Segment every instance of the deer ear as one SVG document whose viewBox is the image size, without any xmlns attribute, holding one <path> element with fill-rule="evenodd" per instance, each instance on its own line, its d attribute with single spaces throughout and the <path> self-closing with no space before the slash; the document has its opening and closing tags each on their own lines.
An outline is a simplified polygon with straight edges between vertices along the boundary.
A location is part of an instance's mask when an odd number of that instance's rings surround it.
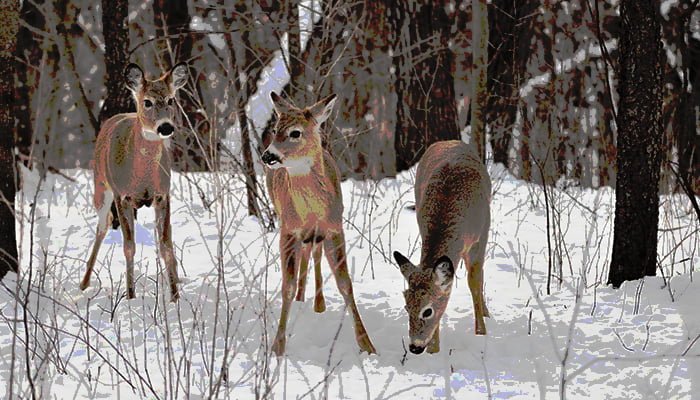
<svg viewBox="0 0 700 400">
<path fill-rule="evenodd" d="M 131 63 L 126 68 L 124 73 L 124 77 L 127 87 L 134 93 L 139 91 L 143 87 L 144 79 L 144 74 L 142 70 L 137 64 Z"/>
<path fill-rule="evenodd" d="M 326 121 L 330 115 L 333 109 L 333 107 L 337 99 L 337 95 L 333 94 L 326 97 L 310 107 L 309 106 L 309 110 L 319 125 Z"/>
<path fill-rule="evenodd" d="M 398 265 L 403 276 L 408 280 L 409 276 L 412 274 L 416 267 L 407 258 L 397 251 L 394 251 L 393 254 L 395 260 Z"/>
<path fill-rule="evenodd" d="M 274 111 L 278 116 L 283 113 L 294 107 L 287 101 L 278 94 L 273 91 L 270 93 L 270 98 L 272 102 Z"/>
<path fill-rule="evenodd" d="M 172 68 L 170 72 L 170 78 L 172 86 L 173 92 L 185 86 L 188 80 L 188 65 L 183 62 L 179 63 Z"/>
<path fill-rule="evenodd" d="M 451 287 L 455 272 L 454 267 L 449 257 L 443 255 L 436 263 L 434 270 L 434 276 L 435 282 L 443 291 L 447 291 Z"/>
</svg>

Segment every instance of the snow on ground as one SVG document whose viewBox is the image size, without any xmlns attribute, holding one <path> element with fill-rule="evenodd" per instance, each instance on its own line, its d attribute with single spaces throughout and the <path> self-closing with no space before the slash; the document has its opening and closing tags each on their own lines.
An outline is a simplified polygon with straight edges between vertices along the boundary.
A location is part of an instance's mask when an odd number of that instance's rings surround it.
<svg viewBox="0 0 700 400">
<path fill-rule="evenodd" d="M 558 398 L 563 390 L 567 398 L 690 398 L 700 383 L 700 350 L 694 346 L 700 332 L 700 288 L 690 272 L 699 263 L 697 222 L 683 197 L 664 197 L 661 211 L 660 256 L 665 276 L 627 283 L 618 291 L 604 285 L 611 249 L 614 195 L 611 190 L 552 189 L 547 200 L 555 207 L 549 214 L 553 253 L 562 254 L 560 264 L 554 256 L 551 295 L 547 295 L 548 246 L 544 197 L 540 187 L 518 181 L 496 166 L 490 170 L 494 187 L 490 241 L 485 268 L 485 293 L 492 318 L 487 319 L 488 336 L 475 336 L 472 305 L 463 265 L 458 270 L 456 283 L 441 328 L 441 352 L 434 355 L 406 355 L 407 315 L 403 308 L 404 279 L 389 257 L 397 249 L 417 262 L 420 255 L 420 239 L 413 210 L 412 171 L 379 183 L 347 181 L 343 184 L 346 238 L 355 296 L 366 326 L 379 355 L 358 354 L 350 319 L 324 261 L 326 313 L 316 315 L 312 309 L 313 278 L 309 280 L 306 302 L 293 304 L 288 330 L 287 357 L 278 360 L 268 354 L 279 316 L 281 279 L 277 230 L 267 231 L 256 218 L 246 216 L 245 195 L 239 177 L 225 173 L 174 175 L 172 216 L 174 240 L 184 282 L 180 302 L 172 305 L 156 252 L 152 209 L 139 210 L 135 264 L 137 299 L 125 301 L 124 262 L 119 231 L 111 231 L 101 250 L 91 288 L 84 293 L 77 288 L 94 238 L 96 216 L 91 205 L 92 176 L 90 171 L 66 171 L 76 182 L 50 174 L 38 198 L 32 230 L 31 218 L 37 177 L 25 173 L 25 190 L 17 199 L 23 205 L 22 248 L 24 271 L 32 270 L 33 291 L 26 293 L 28 274 L 20 284 L 11 273 L 0 292 L 0 393 L 7 393 L 12 379 L 14 397 L 30 397 L 32 384 L 43 398 L 332 398 L 354 399 L 503 398 L 513 399 Z M 27 310 L 17 306 L 16 293 Z"/>
</svg>

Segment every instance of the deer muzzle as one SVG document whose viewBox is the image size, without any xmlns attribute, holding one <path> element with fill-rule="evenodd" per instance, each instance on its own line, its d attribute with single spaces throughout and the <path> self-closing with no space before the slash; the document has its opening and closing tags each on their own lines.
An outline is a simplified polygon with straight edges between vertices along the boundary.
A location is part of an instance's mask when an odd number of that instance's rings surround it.
<svg viewBox="0 0 700 400">
<path fill-rule="evenodd" d="M 263 154 L 261 158 L 264 163 L 269 166 L 273 166 L 273 165 L 281 163 L 281 161 L 280 157 L 276 154 L 268 150 L 263 153 Z"/>
<path fill-rule="evenodd" d="M 157 132 L 161 138 L 168 138 L 174 134 L 175 128 L 170 122 L 162 122 L 157 128 Z"/>
</svg>

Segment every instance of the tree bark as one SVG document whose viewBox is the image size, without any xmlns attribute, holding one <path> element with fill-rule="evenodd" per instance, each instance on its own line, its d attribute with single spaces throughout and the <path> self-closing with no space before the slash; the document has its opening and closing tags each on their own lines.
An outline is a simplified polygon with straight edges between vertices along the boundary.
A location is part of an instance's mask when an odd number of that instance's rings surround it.
<svg viewBox="0 0 700 400">
<path fill-rule="evenodd" d="M 622 282 L 656 274 L 658 216 L 658 189 L 661 163 L 663 130 L 661 122 L 662 88 L 661 48 L 658 2 L 654 0 L 622 0 L 620 7 L 622 26 L 620 37 L 620 61 L 618 135 L 616 202 L 613 249 L 608 282 L 618 289 Z"/>
<path fill-rule="evenodd" d="M 10 271 L 18 272 L 18 257 L 15 225 L 15 211 L 14 202 L 16 190 L 14 154 L 13 154 L 15 131 L 14 98 L 15 76 L 15 62 L 14 57 L 19 26 L 19 3 L 14 1 L 1 1 L 0 6 L 0 18 L 3 22 L 4 28 L 0 30 L 0 189 L 2 196 L 0 200 L 0 280 Z"/>
<path fill-rule="evenodd" d="M 448 45 L 451 35 L 451 23 L 445 10 L 446 1 L 426 2 L 412 0 L 394 2 L 391 14 L 395 25 L 396 39 L 394 45 L 394 64 L 397 74 L 397 120 L 394 138 L 394 145 L 396 152 L 396 172 L 408 169 L 419 161 L 426 149 L 433 143 L 443 140 L 460 139 L 460 133 L 458 129 L 454 82 L 451 70 L 454 56 Z"/>
<path fill-rule="evenodd" d="M 234 8 L 235 14 L 226 16 L 226 25 L 231 30 L 231 34 L 225 36 L 232 60 L 234 74 L 233 78 L 236 101 L 236 113 L 239 124 L 243 162 L 242 169 L 245 176 L 247 199 L 248 214 L 260 218 L 261 214 L 258 203 L 257 181 L 252 154 L 251 141 L 251 130 L 246 110 L 246 106 L 250 98 L 255 92 L 253 83 L 248 81 L 251 73 L 257 81 L 259 73 L 264 66 L 253 52 L 254 45 L 250 39 L 252 28 L 247 27 L 242 23 L 243 17 L 252 19 L 253 14 L 252 6 L 246 1 L 239 1 Z"/>
<path fill-rule="evenodd" d="M 102 15 L 103 33 L 105 44 L 105 63 L 106 69 L 105 84 L 107 91 L 105 100 L 99 114 L 100 125 L 113 115 L 130 112 L 135 109 L 131 95 L 124 82 L 123 73 L 128 61 L 129 32 L 128 27 L 128 0 L 102 0 Z"/>
<path fill-rule="evenodd" d="M 488 105 L 487 78 L 489 32 L 487 0 L 472 0 L 472 47 L 473 69 L 472 81 L 474 98 L 471 104 L 471 135 L 473 146 L 476 150 L 481 160 L 485 161 L 485 141 L 486 136 L 485 127 L 485 112 Z"/>
</svg>

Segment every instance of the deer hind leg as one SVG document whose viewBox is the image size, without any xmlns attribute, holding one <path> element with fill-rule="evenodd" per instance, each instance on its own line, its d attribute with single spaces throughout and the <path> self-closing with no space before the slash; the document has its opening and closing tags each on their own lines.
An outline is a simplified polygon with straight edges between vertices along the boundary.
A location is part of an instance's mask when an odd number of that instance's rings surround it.
<svg viewBox="0 0 700 400">
<path fill-rule="evenodd" d="M 296 296 L 295 301 L 305 301 L 305 292 L 307 280 L 308 272 L 308 265 L 311 253 L 312 243 L 304 243 L 301 248 L 300 261 L 298 273 L 298 279 Z"/>
<path fill-rule="evenodd" d="M 176 302 L 179 298 L 179 291 L 177 285 L 179 281 L 177 270 L 177 263 L 173 249 L 171 223 L 170 222 L 170 205 L 169 196 L 165 195 L 157 195 L 155 201 L 156 227 L 159 240 L 159 248 L 160 254 L 165 264 L 169 280 L 171 293 L 171 301 Z"/>
<path fill-rule="evenodd" d="M 133 207 L 129 198 L 117 198 L 115 202 L 117 208 L 117 212 L 123 236 L 124 244 L 124 253 L 126 261 L 127 299 L 133 299 L 135 296 L 134 285 L 133 260 L 135 253 L 134 228 L 134 218 Z"/>
<path fill-rule="evenodd" d="M 326 310 L 325 300 L 323 294 L 323 278 L 321 273 L 322 251 L 322 245 L 319 243 L 315 243 L 313 246 L 314 272 L 315 272 L 315 288 L 314 307 L 314 311 L 318 313 L 322 313 Z"/>
<path fill-rule="evenodd" d="M 114 197 L 112 191 L 104 188 L 104 185 L 98 184 L 95 188 L 94 202 L 97 209 L 98 219 L 95 242 L 94 242 L 90 256 L 87 262 L 87 268 L 80 284 L 80 289 L 84 290 L 90 285 L 90 280 L 101 244 L 108 230 L 111 223 L 111 209 Z"/>
<path fill-rule="evenodd" d="M 345 301 L 346 306 L 350 311 L 354 321 L 356 340 L 361 350 L 370 354 L 377 353 L 367 333 L 362 321 L 354 299 L 352 282 L 348 272 L 345 251 L 345 243 L 343 233 L 330 233 L 323 242 L 324 248 L 328 262 L 333 272 L 339 290 Z"/>
<path fill-rule="evenodd" d="M 296 260 L 301 250 L 301 242 L 297 240 L 294 236 L 285 234 L 280 239 L 280 245 L 282 272 L 282 306 L 278 328 L 272 350 L 279 358 L 285 353 L 286 341 L 286 327 L 288 319 L 290 307 L 296 291 Z"/>
<path fill-rule="evenodd" d="M 485 302 L 485 298 L 483 290 L 483 266 L 486 244 L 486 240 L 481 240 L 474 244 L 470 250 L 468 256 L 464 258 L 465 264 L 468 270 L 468 283 L 473 300 L 475 319 L 475 333 L 479 335 L 486 335 L 486 328 L 484 318 L 489 316 Z"/>
</svg>

